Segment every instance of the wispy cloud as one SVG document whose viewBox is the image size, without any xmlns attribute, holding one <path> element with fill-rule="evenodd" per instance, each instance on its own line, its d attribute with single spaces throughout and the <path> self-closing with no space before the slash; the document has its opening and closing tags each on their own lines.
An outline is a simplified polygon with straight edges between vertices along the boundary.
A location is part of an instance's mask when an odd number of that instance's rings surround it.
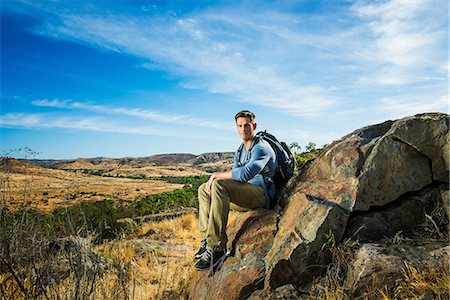
<svg viewBox="0 0 450 300">
<path fill-rule="evenodd" d="M 424 1 L 389 0 L 385 1 L 357 1 L 351 6 L 341 5 L 339 11 L 318 15 L 299 14 L 278 9 L 276 4 L 257 6 L 249 2 L 231 7 L 217 6 L 213 10 L 201 9 L 179 16 L 175 14 L 145 14 L 131 17 L 122 11 L 100 14 L 75 6 L 63 9 L 35 4 L 34 9 L 46 11 L 42 24 L 36 30 L 39 34 L 72 41 L 107 50 L 132 55 L 143 59 L 141 66 L 151 69 L 163 69 L 182 81 L 183 87 L 228 95 L 238 101 L 266 107 L 296 116 L 314 118 L 332 115 L 344 109 L 355 110 L 347 105 L 365 107 L 346 92 L 363 88 L 365 93 L 371 93 L 382 86 L 389 88 L 414 88 L 417 83 L 439 82 L 441 88 L 445 84 L 435 78 L 446 78 L 446 72 L 443 67 L 447 59 L 447 13 L 448 5 L 445 0 Z M 143 118 L 192 123 L 189 116 L 166 116 L 158 112 L 112 108 L 89 106 L 84 109 L 106 113 L 123 114 Z M 427 90 L 416 91 L 426 96 Z M 200 126 L 216 126 L 210 122 Z"/>
<path fill-rule="evenodd" d="M 429 101 L 425 101 L 415 95 L 403 95 L 396 97 L 386 97 L 382 99 L 381 104 L 381 110 L 385 111 L 393 119 L 426 112 L 437 112 L 448 111 L 448 96 L 443 95 L 434 99 L 430 99 Z"/>
<path fill-rule="evenodd" d="M 120 133 L 151 136 L 170 137 L 198 138 L 200 137 L 193 134 L 186 134 L 186 132 L 179 130 L 167 130 L 159 128 L 152 128 L 148 126 L 121 126 L 116 123 L 106 119 L 97 117 L 88 118 L 56 116 L 52 114 L 42 113 L 8 113 L 0 116 L 0 127 L 9 128 L 45 129 L 69 129 L 98 132 Z M 227 137 L 213 136 L 203 136 L 202 138 L 213 140 L 227 140 Z"/>
<path fill-rule="evenodd" d="M 240 101 L 264 106 L 299 116 L 313 117 L 335 106 L 339 98 L 328 93 L 325 87 L 318 83 L 301 78 L 308 72 L 302 66 L 308 55 L 303 47 L 311 47 L 309 39 L 300 32 L 296 32 L 294 16 L 287 13 L 272 13 L 268 11 L 261 12 L 264 18 L 255 12 L 249 11 L 242 12 L 238 17 L 232 17 L 233 12 L 224 9 L 217 12 L 198 12 L 185 18 L 169 17 L 160 18 L 128 17 L 122 14 L 99 16 L 86 13 L 78 14 L 57 11 L 58 22 L 49 22 L 39 29 L 40 34 L 76 41 L 105 49 L 134 55 L 149 60 L 141 65 L 151 68 L 165 68 L 183 80 L 183 86 L 228 95 Z M 279 32 L 277 28 L 282 28 L 283 34 Z"/>
<path fill-rule="evenodd" d="M 428 80 L 429 78 L 442 77 L 444 74 L 439 66 L 448 58 L 445 43 L 447 35 L 447 14 L 442 12 L 448 10 L 447 1 L 443 0 L 428 1 L 414 0 L 416 1 L 392 0 L 374 3 L 364 1 L 359 2 L 353 6 L 352 10 L 363 22 L 360 26 L 367 28 L 370 35 L 364 40 L 366 44 L 361 50 L 369 63 L 374 63 L 375 68 L 365 76 L 360 77 L 360 82 L 364 84 L 401 85 Z"/>
<path fill-rule="evenodd" d="M 178 125 L 186 125 L 216 129 L 226 129 L 231 130 L 234 128 L 229 126 L 229 124 L 223 124 L 219 122 L 201 120 L 190 116 L 182 115 L 174 116 L 176 115 L 167 114 L 156 111 L 148 110 L 137 108 L 111 107 L 111 106 L 98 105 L 70 100 L 60 100 L 56 99 L 52 100 L 45 100 L 38 100 L 32 101 L 33 105 L 44 107 L 49 107 L 82 110 L 104 114 L 127 116 L 147 120 Z"/>
</svg>

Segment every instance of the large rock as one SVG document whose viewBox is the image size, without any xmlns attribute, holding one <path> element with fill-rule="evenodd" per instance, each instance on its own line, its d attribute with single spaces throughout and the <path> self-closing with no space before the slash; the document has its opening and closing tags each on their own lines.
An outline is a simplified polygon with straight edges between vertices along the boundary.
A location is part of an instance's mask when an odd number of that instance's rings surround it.
<svg viewBox="0 0 450 300">
<path fill-rule="evenodd" d="M 229 241 L 227 246 L 231 252 L 231 256 L 227 258 L 222 266 L 215 272 L 197 272 L 192 281 L 189 288 L 189 299 L 240 299 L 248 297 L 254 291 L 262 288 L 265 275 L 265 265 L 264 258 L 272 246 L 273 237 L 277 228 L 277 214 L 273 211 L 260 209 L 244 213 L 240 213 L 236 221 L 227 228 L 227 233 Z"/>
<path fill-rule="evenodd" d="M 360 129 L 329 146 L 314 162 L 308 170 L 297 179 L 292 180 L 296 185 L 290 187 L 278 231 L 275 237 L 273 246 L 266 258 L 267 273 L 265 281 L 265 289 L 273 289 L 293 281 L 303 286 L 308 283 L 319 265 L 326 259 L 321 249 L 332 234 L 336 241 L 342 237 L 351 213 L 357 211 L 368 211 L 373 207 L 380 209 L 384 206 L 395 201 L 403 195 L 423 189 L 436 181 L 449 180 L 444 175 L 442 170 L 449 170 L 443 158 L 448 132 L 448 114 L 423 114 Z M 385 225 L 392 232 L 384 232 L 389 235 L 405 228 L 405 224 L 392 222 Z M 418 221 L 424 212 L 419 212 Z M 411 207 L 415 205 L 406 204 Z"/>
<path fill-rule="evenodd" d="M 431 194 L 436 195 L 436 187 L 441 197 L 448 197 L 448 189 L 438 189 L 439 184 L 448 184 L 449 161 L 448 130 L 448 114 L 431 113 L 418 115 L 362 128 L 346 136 L 327 147 L 305 172 L 291 179 L 281 197 L 281 217 L 278 221 L 276 212 L 259 211 L 247 213 L 235 224 L 228 229 L 233 254 L 214 275 L 197 274 L 189 289 L 191 299 L 235 299 L 265 295 L 269 300 L 277 289 L 287 295 L 292 283 L 299 288 L 307 286 L 313 277 L 327 266 L 328 258 L 322 248 L 327 243 L 341 239 L 350 223 L 349 232 L 355 227 L 366 223 L 365 235 L 371 237 L 390 236 L 401 230 L 406 230 L 417 225 L 431 205 L 413 196 L 417 193 L 432 190 Z M 357 216 L 362 216 L 367 212 L 368 219 L 357 220 Z M 405 213 L 412 218 L 411 223 L 401 216 Z M 360 281 L 354 280 L 356 288 Z"/>
<path fill-rule="evenodd" d="M 417 191 L 434 181 L 441 182 L 448 182 L 449 167 L 447 159 L 448 154 L 448 137 L 449 131 L 448 114 L 424 114 L 402 119 L 393 123 L 390 129 L 377 141 L 364 163 L 362 173 L 359 178 L 357 196 L 358 202 L 355 206 L 354 210 L 367 210 L 371 207 L 383 205 L 393 201 L 406 192 Z"/>
<path fill-rule="evenodd" d="M 390 288 L 394 287 L 396 282 L 404 277 L 404 271 L 413 268 L 419 271 L 428 271 L 433 268 L 445 270 L 449 264 L 450 246 L 444 246 L 439 243 L 434 244 L 420 245 L 399 245 L 383 246 L 375 244 L 364 244 L 356 253 L 355 259 L 352 263 L 347 275 L 347 284 L 351 295 L 355 297 L 359 296 L 368 289 L 373 290 L 380 290 L 385 287 Z"/>
<path fill-rule="evenodd" d="M 296 193 L 291 199 L 279 224 L 279 228 L 274 240 L 272 248 L 266 257 L 266 262 L 268 273 L 266 279 L 265 286 L 273 289 L 290 282 L 308 281 L 322 270 L 314 266 L 322 266 L 326 264 L 325 257 L 321 257 L 320 252 L 324 242 L 331 231 L 336 235 L 338 240 L 344 232 L 345 228 L 345 222 L 348 217 L 347 212 L 334 203 L 323 201 L 301 193 Z"/>
<path fill-rule="evenodd" d="M 362 212 L 353 215 L 347 226 L 346 235 L 362 242 L 375 241 L 386 237 L 393 236 L 400 231 L 407 232 L 415 228 L 419 224 L 425 221 L 425 217 L 424 212 L 432 210 L 435 205 L 443 206 L 441 203 L 447 203 L 448 200 L 443 193 L 446 185 L 442 185 L 434 187 L 428 187 L 421 191 L 415 194 L 407 194 L 391 205 L 381 210 Z"/>
</svg>

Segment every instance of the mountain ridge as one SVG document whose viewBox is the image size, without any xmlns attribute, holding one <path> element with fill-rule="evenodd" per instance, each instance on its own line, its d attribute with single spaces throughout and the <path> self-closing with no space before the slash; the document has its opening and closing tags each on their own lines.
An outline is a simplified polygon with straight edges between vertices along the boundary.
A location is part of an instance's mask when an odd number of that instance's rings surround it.
<svg viewBox="0 0 450 300">
<path fill-rule="evenodd" d="M 32 163 L 43 167 L 59 169 L 70 169 L 83 167 L 80 165 L 88 165 L 97 166 L 104 162 L 114 163 L 118 166 L 131 165 L 135 167 L 143 166 L 148 164 L 158 166 L 176 165 L 181 164 L 191 164 L 197 166 L 204 164 L 221 162 L 222 161 L 229 161 L 233 159 L 233 152 L 208 152 L 197 155 L 189 153 L 176 153 L 158 154 L 142 157 L 124 157 L 118 158 L 100 157 L 88 158 L 66 159 L 17 159 Z"/>
</svg>

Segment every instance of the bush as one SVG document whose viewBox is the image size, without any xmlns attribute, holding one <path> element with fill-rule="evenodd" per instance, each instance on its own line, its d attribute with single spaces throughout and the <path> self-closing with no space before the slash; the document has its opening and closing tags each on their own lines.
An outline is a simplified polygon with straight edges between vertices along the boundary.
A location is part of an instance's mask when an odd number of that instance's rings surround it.
<svg viewBox="0 0 450 300">
<path fill-rule="evenodd" d="M 310 141 L 306 147 L 306 151 L 302 152 L 301 146 L 296 142 L 292 142 L 289 146 L 296 159 L 298 167 L 300 170 L 307 166 L 308 162 L 309 163 L 317 157 L 320 153 L 322 149 L 318 149 L 316 148 L 316 144 Z"/>
</svg>

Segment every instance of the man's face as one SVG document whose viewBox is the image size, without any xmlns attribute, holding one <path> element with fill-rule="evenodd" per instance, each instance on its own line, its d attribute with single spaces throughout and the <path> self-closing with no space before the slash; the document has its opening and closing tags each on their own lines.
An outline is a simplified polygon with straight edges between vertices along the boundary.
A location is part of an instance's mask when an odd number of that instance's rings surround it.
<svg viewBox="0 0 450 300">
<path fill-rule="evenodd" d="M 244 117 L 241 117 L 237 118 L 236 123 L 237 130 L 239 134 L 243 141 L 247 141 L 252 139 L 254 135 L 254 132 L 256 128 L 256 123 L 251 123 L 249 119 L 249 118 Z"/>
</svg>

